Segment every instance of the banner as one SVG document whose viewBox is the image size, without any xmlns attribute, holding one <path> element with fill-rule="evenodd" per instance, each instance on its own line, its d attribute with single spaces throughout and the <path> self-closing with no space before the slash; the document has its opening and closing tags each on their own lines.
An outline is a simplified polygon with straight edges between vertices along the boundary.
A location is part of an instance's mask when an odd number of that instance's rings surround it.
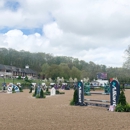
<svg viewBox="0 0 130 130">
<path fill-rule="evenodd" d="M 83 84 L 80 80 L 77 84 L 78 88 L 78 103 L 79 105 L 83 105 L 84 103 L 84 91 Z"/>
<path fill-rule="evenodd" d="M 101 80 L 107 79 L 107 73 L 103 72 L 104 73 L 97 73 L 97 79 L 103 79 Z"/>
<path fill-rule="evenodd" d="M 112 106 L 116 106 L 117 105 L 120 93 L 120 86 L 118 81 L 114 80 L 112 82 L 111 80 L 110 87 L 110 101 Z"/>
</svg>

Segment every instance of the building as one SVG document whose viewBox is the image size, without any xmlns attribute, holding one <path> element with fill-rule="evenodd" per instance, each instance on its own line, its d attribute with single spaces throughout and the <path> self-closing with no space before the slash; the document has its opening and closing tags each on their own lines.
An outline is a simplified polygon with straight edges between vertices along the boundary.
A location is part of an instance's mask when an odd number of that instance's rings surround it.
<svg viewBox="0 0 130 130">
<path fill-rule="evenodd" d="M 6 65 L 0 64 L 0 75 L 1 77 L 5 77 L 6 79 L 6 77 L 13 78 L 11 77 L 16 77 L 20 76 L 23 77 L 27 76 L 31 78 L 33 77 L 37 77 L 37 72 L 31 69 L 30 69 L 28 65 L 25 66 L 25 68 L 21 68 L 13 66 Z"/>
<path fill-rule="evenodd" d="M 94 80 L 91 82 L 89 83 L 96 87 L 100 86 L 104 86 L 110 83 L 109 82 L 108 80 L 97 79 L 99 80 Z"/>
</svg>

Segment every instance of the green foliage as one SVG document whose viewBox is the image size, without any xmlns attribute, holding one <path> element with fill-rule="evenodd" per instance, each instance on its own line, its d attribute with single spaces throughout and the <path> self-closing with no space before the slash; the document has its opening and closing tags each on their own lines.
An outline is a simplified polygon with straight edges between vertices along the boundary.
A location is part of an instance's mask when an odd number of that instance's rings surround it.
<svg viewBox="0 0 130 130">
<path fill-rule="evenodd" d="M 32 87 L 30 87 L 30 89 L 29 93 L 32 93 Z"/>
<path fill-rule="evenodd" d="M 45 76 L 47 71 L 49 67 L 48 63 L 44 63 L 46 64 L 43 64 L 41 68 L 42 70 L 40 74 Z M 44 78 L 45 78 L 45 77 L 44 76 Z"/>
<path fill-rule="evenodd" d="M 118 103 L 115 109 L 116 112 L 130 112 L 130 104 L 127 103 L 126 105 L 121 105 L 121 102 L 119 105 Z"/>
<path fill-rule="evenodd" d="M 127 104 L 125 95 L 123 90 L 122 90 L 119 96 L 118 104 L 120 104 L 124 106 Z"/>
<path fill-rule="evenodd" d="M 40 94 L 40 98 L 45 98 L 45 95 L 42 89 L 41 88 Z"/>
<path fill-rule="evenodd" d="M 43 98 L 44 96 L 43 90 L 41 88 L 40 94 L 40 98 Z"/>
<path fill-rule="evenodd" d="M 60 93 L 59 90 L 56 90 L 56 94 L 59 94 Z"/>
<path fill-rule="evenodd" d="M 78 102 L 78 89 L 75 89 L 73 98 L 76 105 Z"/>
<path fill-rule="evenodd" d="M 59 92 L 59 94 L 65 94 L 65 92 Z"/>
<path fill-rule="evenodd" d="M 78 102 L 78 89 L 75 89 L 73 96 L 73 98 L 70 103 L 70 105 L 76 105 Z"/>
<path fill-rule="evenodd" d="M 50 90 L 49 92 L 48 86 L 45 93 L 45 95 L 50 95 Z"/>
<path fill-rule="evenodd" d="M 61 92 L 58 90 L 56 90 L 56 94 L 65 94 L 65 92 Z"/>
<path fill-rule="evenodd" d="M 39 98 L 40 98 L 40 95 L 38 94 L 34 97 Z"/>
<path fill-rule="evenodd" d="M 74 103 L 73 98 L 70 103 L 70 105 L 75 105 L 75 101 Z"/>
<path fill-rule="evenodd" d="M 117 77 L 121 84 L 122 83 L 130 83 L 130 78 L 129 59 L 130 61 L 129 55 L 130 51 L 130 47 L 126 50 L 128 58 L 128 62 L 126 61 L 124 65 L 124 68 L 118 68 L 108 67 L 108 68 L 104 65 L 98 65 L 92 62 L 93 61 L 88 62 L 88 63 L 82 60 L 79 60 L 76 58 L 64 56 L 53 56 L 52 54 L 38 53 L 33 53 L 26 51 L 23 50 L 19 51 L 12 49 L 0 48 L 1 49 L 0 54 L 0 60 L 1 64 L 3 64 L 10 65 L 12 62 L 12 65 L 17 67 L 24 68 L 26 63 L 28 63 L 31 69 L 32 69 L 41 74 L 42 78 L 44 77 L 49 78 L 55 79 L 57 77 L 64 77 L 65 80 L 68 80 L 70 77 L 79 78 L 89 77 L 90 80 L 95 78 L 96 80 L 96 76 L 97 72 L 106 72 L 106 69 L 108 74 L 108 79 L 112 77 Z"/>
<path fill-rule="evenodd" d="M 37 87 L 35 87 L 35 92 L 34 90 L 33 96 L 34 98 L 37 94 Z"/>
<path fill-rule="evenodd" d="M 36 96 L 34 92 L 33 96 L 35 96 L 37 98 L 45 98 L 46 97 L 42 89 L 41 88 L 40 94 L 36 94 Z"/>
<path fill-rule="evenodd" d="M 46 90 L 45 95 L 50 95 L 50 94 L 49 90 L 48 93 Z"/>
<path fill-rule="evenodd" d="M 23 92 L 22 88 L 18 89 L 21 91 L 19 92 Z"/>
<path fill-rule="evenodd" d="M 116 112 L 130 112 L 130 104 L 127 103 L 126 100 L 125 94 L 123 90 L 122 90 L 119 97 L 118 103 L 115 109 Z"/>
<path fill-rule="evenodd" d="M 46 89 L 46 92 L 49 92 L 48 86 Z"/>
<path fill-rule="evenodd" d="M 75 76 L 79 81 L 81 77 L 81 71 L 77 68 L 73 66 L 71 72 L 71 76 L 74 80 Z"/>
<path fill-rule="evenodd" d="M 130 104 L 127 103 L 124 107 L 124 111 L 126 112 L 130 112 Z"/>
<path fill-rule="evenodd" d="M 36 96 L 35 93 L 35 91 L 32 96 L 35 97 Z"/>
<path fill-rule="evenodd" d="M 29 89 L 30 85 L 30 82 L 25 82 L 21 83 L 22 88 L 25 89 L 25 88 Z"/>
<path fill-rule="evenodd" d="M 17 79 L 21 80 L 22 79 L 20 74 Z"/>
<path fill-rule="evenodd" d="M 117 105 L 115 109 L 116 112 L 124 112 L 124 106 L 122 105 L 120 104 L 122 103 L 118 104 Z"/>
<path fill-rule="evenodd" d="M 12 93 L 16 93 L 14 87 L 12 89 Z"/>
<path fill-rule="evenodd" d="M 28 77 L 26 75 L 24 80 L 27 82 L 29 82 Z"/>
</svg>

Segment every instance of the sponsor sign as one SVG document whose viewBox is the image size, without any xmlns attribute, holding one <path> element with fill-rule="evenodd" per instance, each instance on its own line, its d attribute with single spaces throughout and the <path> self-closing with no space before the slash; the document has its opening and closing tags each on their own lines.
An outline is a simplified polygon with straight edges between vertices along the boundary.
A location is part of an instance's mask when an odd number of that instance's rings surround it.
<svg viewBox="0 0 130 130">
<path fill-rule="evenodd" d="M 109 105 L 114 106 L 116 106 L 117 105 L 120 93 L 120 86 L 118 81 L 114 80 L 110 83 L 110 100 L 111 104 Z"/>
<path fill-rule="evenodd" d="M 107 79 L 107 73 L 103 72 L 104 73 L 97 73 L 97 79 Z"/>
<path fill-rule="evenodd" d="M 77 84 L 78 88 L 78 103 L 79 105 L 83 105 L 84 101 L 84 93 L 83 84 L 80 80 Z"/>
</svg>

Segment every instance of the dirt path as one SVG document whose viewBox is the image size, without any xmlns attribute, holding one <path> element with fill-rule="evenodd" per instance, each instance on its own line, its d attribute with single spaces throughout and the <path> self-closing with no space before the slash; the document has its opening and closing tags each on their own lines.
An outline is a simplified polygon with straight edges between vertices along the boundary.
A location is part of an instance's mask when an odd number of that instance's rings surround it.
<svg viewBox="0 0 130 130">
<path fill-rule="evenodd" d="M 66 90 L 64 95 L 58 95 L 50 97 L 48 97 L 44 99 L 36 99 L 31 96 L 33 94 L 27 93 L 30 91 L 25 89 L 23 93 L 10 94 L 0 93 L 0 130 L 129 130 L 130 128 L 130 113 L 124 113 L 110 112 L 106 110 L 106 108 L 97 107 L 91 106 L 86 107 L 74 106 L 70 106 L 69 103 L 73 96 L 73 90 Z M 110 96 L 106 95 L 93 95 L 86 98 L 108 100 Z M 125 90 L 127 100 L 130 104 L 130 90 Z"/>
</svg>

